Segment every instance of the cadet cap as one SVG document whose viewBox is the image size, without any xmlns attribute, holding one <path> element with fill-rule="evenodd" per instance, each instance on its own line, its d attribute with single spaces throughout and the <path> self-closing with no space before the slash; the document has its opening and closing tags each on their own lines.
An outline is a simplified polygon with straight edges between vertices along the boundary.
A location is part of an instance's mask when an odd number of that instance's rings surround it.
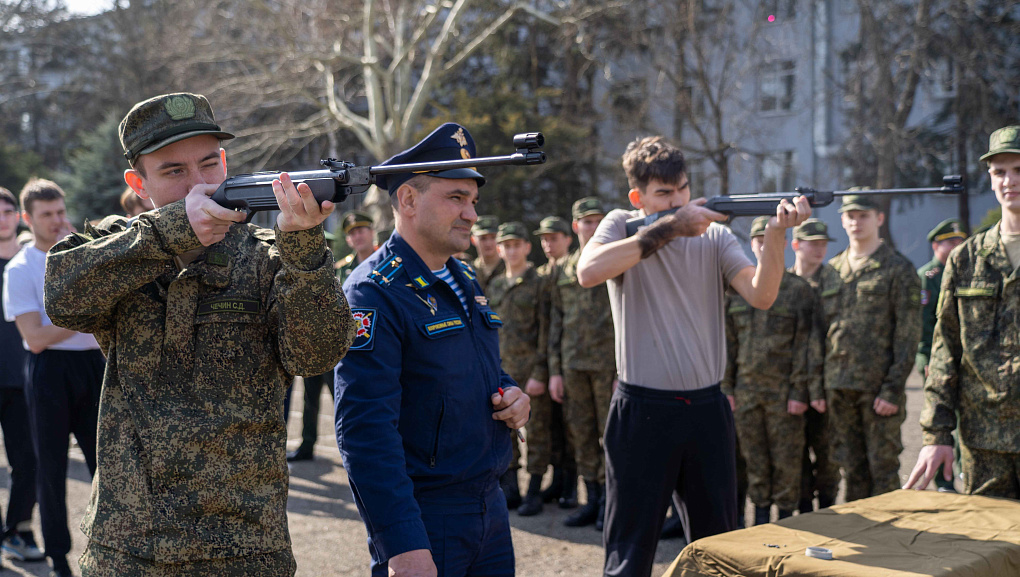
<svg viewBox="0 0 1020 577">
<path fill-rule="evenodd" d="M 348 234 L 352 229 L 360 227 L 371 227 L 375 221 L 366 213 L 359 211 L 351 211 L 344 214 L 342 218 L 342 227 L 345 234 Z"/>
<path fill-rule="evenodd" d="M 806 220 L 799 226 L 794 229 L 794 239 L 799 240 L 820 240 L 833 241 L 833 239 L 827 235 L 827 225 L 819 219 L 815 218 L 811 218 Z"/>
<path fill-rule="evenodd" d="M 768 216 L 759 216 L 753 220 L 750 231 L 750 237 L 753 238 L 757 236 L 763 236 L 770 217 Z"/>
<path fill-rule="evenodd" d="M 484 215 L 477 218 L 476 223 L 472 226 L 471 233 L 474 236 L 478 237 L 489 234 L 495 234 L 498 232 L 499 224 L 499 220 L 496 216 L 490 215 Z"/>
<path fill-rule="evenodd" d="M 838 210 L 839 213 L 855 210 L 881 210 L 873 195 L 847 195 L 842 197 L 842 202 L 841 206 Z M 851 187 L 847 192 L 862 191 L 867 191 L 872 189 L 868 186 L 862 187 Z"/>
<path fill-rule="evenodd" d="M 596 197 L 586 197 L 575 201 L 572 207 L 572 216 L 573 220 L 577 221 L 587 216 L 596 214 L 601 215 L 606 214 L 600 199 Z"/>
<path fill-rule="evenodd" d="M 1011 125 L 999 129 L 995 131 L 990 135 L 989 142 L 989 151 L 980 157 L 979 161 L 984 161 L 988 160 L 995 155 L 1002 153 L 1015 153 L 1020 154 L 1020 125 Z"/>
<path fill-rule="evenodd" d="M 499 243 L 513 239 L 528 240 L 527 230 L 523 223 L 514 221 L 501 224 L 498 229 L 496 240 Z"/>
<path fill-rule="evenodd" d="M 207 99 L 201 95 L 186 93 L 173 93 L 157 96 L 136 104 L 122 120 L 119 126 L 119 136 L 125 157 L 133 167 L 139 156 L 151 153 L 175 142 L 200 135 L 212 135 L 221 140 L 233 139 L 234 135 L 222 130 L 215 120 L 213 112 Z"/>
<path fill-rule="evenodd" d="M 572 232 L 570 225 L 562 218 L 555 216 L 548 216 L 540 221 L 539 229 L 535 230 L 533 234 L 538 235 L 549 234 L 559 232 L 563 233 L 569 236 Z"/>
<path fill-rule="evenodd" d="M 949 218 L 940 223 L 928 233 L 927 238 L 929 242 L 940 242 L 946 240 L 955 238 L 966 239 L 967 235 L 963 230 L 959 219 L 955 218 Z"/>
<path fill-rule="evenodd" d="M 461 125 L 454 123 L 444 123 L 423 139 L 412 147 L 384 161 L 380 166 L 467 159 L 474 158 L 476 154 L 475 144 L 469 132 Z M 485 178 L 473 168 L 455 168 L 450 170 L 416 173 L 404 173 L 376 176 L 376 186 L 392 193 L 398 189 L 400 185 L 418 174 L 447 179 L 475 179 L 479 187 L 485 185 Z"/>
</svg>

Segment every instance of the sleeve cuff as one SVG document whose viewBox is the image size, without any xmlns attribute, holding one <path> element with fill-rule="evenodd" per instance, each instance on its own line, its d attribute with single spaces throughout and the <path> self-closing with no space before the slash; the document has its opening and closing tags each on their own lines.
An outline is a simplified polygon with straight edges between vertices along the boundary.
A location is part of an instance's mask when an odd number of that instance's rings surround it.
<svg viewBox="0 0 1020 577">
<path fill-rule="evenodd" d="M 931 445 L 941 445 L 954 446 L 954 441 L 951 430 L 947 432 L 939 431 L 935 432 L 931 431 L 922 431 L 922 442 L 924 446 Z"/>
<path fill-rule="evenodd" d="M 307 271 L 315 270 L 321 267 L 327 253 L 327 248 L 322 226 L 318 225 L 306 230 L 282 232 L 277 226 L 275 230 L 276 243 L 279 248 L 282 260 L 300 270 Z"/>
<path fill-rule="evenodd" d="M 184 199 L 142 214 L 138 220 L 148 220 L 160 238 L 163 249 L 174 257 L 191 250 L 200 249 L 202 245 L 192 227 L 187 215 L 185 200 Z"/>
<path fill-rule="evenodd" d="M 380 553 L 383 559 L 388 560 L 400 554 L 410 551 L 424 549 L 431 550 L 429 539 L 423 522 L 419 518 L 408 521 L 397 523 L 371 535 L 372 543 Z"/>
</svg>

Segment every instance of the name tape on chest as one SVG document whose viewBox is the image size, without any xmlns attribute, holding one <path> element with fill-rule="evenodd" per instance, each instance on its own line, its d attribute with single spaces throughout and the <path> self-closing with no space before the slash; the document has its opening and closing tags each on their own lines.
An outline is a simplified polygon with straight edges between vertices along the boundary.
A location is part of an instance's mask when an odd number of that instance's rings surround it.
<svg viewBox="0 0 1020 577">
<path fill-rule="evenodd" d="M 225 312 L 233 312 L 249 314 L 258 314 L 260 309 L 258 300 L 250 299 L 226 297 L 220 297 L 207 300 L 199 303 L 197 314 L 204 315 Z"/>
</svg>

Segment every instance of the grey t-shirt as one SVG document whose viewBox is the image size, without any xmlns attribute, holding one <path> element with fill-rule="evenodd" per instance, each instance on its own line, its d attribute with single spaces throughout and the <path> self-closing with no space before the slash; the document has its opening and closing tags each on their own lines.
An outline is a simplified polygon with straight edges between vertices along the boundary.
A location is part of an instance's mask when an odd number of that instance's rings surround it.
<svg viewBox="0 0 1020 577">
<path fill-rule="evenodd" d="M 618 375 L 622 382 L 660 390 L 695 390 L 721 382 L 724 374 L 726 359 L 724 323 L 724 291 L 737 273 L 752 264 L 730 230 L 722 225 L 712 224 L 705 234 L 691 238 L 677 238 L 618 277 L 607 281 L 615 330 L 615 345 Z M 592 238 L 593 242 L 607 244 L 625 238 L 625 221 L 641 215 L 640 211 L 613 210 L 603 220 Z"/>
</svg>

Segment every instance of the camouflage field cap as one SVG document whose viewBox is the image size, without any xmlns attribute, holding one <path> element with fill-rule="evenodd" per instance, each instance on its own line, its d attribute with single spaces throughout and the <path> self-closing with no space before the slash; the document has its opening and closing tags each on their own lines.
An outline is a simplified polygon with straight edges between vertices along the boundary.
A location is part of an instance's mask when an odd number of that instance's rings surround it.
<svg viewBox="0 0 1020 577">
<path fill-rule="evenodd" d="M 842 203 L 838 211 L 841 213 L 853 210 L 881 210 L 873 195 L 847 195 L 842 197 Z M 859 191 L 867 191 L 872 189 L 869 185 L 862 187 L 853 187 L 847 190 L 850 192 Z"/>
<path fill-rule="evenodd" d="M 571 227 L 567 221 L 557 216 L 548 216 L 540 221 L 539 229 L 535 230 L 533 234 L 538 235 L 549 234 L 559 232 L 570 236 L 572 233 Z"/>
<path fill-rule="evenodd" d="M 223 131 L 216 122 L 209 102 L 204 96 L 190 93 L 174 93 L 157 96 L 136 104 L 123 119 L 119 126 L 119 136 L 125 157 L 133 167 L 139 156 L 153 152 L 170 144 L 195 136 L 207 134 L 215 136 L 221 140 L 226 140 L 234 138 L 233 134 Z"/>
<path fill-rule="evenodd" d="M 528 240 L 527 229 L 523 223 L 514 221 L 501 224 L 498 229 L 496 240 L 498 242 L 502 242 L 513 239 Z"/>
<path fill-rule="evenodd" d="M 606 213 L 600 199 L 596 197 L 586 197 L 575 201 L 572 207 L 572 218 L 576 221 L 590 215 L 605 215 Z"/>
<path fill-rule="evenodd" d="M 980 157 L 979 161 L 985 161 L 989 159 L 993 156 L 1002 153 L 1015 153 L 1020 154 L 1020 125 L 1011 125 L 999 129 L 995 131 L 990 135 L 989 144 L 989 151 Z"/>
<path fill-rule="evenodd" d="M 766 227 L 771 216 L 759 216 L 753 220 L 750 231 L 750 237 L 753 238 L 757 236 L 764 236 Z"/>
<path fill-rule="evenodd" d="M 794 239 L 799 240 L 823 240 L 830 241 L 835 240 L 828 236 L 827 229 L 827 225 L 822 221 L 816 218 L 811 218 L 806 220 L 799 226 L 794 229 Z"/>
<path fill-rule="evenodd" d="M 342 227 L 345 234 L 348 234 L 352 229 L 360 227 L 371 227 L 375 221 L 366 213 L 359 211 L 349 211 L 342 216 Z"/>
<path fill-rule="evenodd" d="M 967 235 L 962 228 L 961 221 L 956 218 L 950 218 L 941 222 L 932 229 L 927 236 L 928 242 L 939 242 L 953 238 L 966 239 Z"/>
<path fill-rule="evenodd" d="M 474 236 L 478 237 L 490 234 L 495 234 L 498 232 L 499 224 L 499 220 L 496 216 L 490 215 L 486 215 L 477 217 L 476 223 L 472 226 L 471 233 Z"/>
</svg>

